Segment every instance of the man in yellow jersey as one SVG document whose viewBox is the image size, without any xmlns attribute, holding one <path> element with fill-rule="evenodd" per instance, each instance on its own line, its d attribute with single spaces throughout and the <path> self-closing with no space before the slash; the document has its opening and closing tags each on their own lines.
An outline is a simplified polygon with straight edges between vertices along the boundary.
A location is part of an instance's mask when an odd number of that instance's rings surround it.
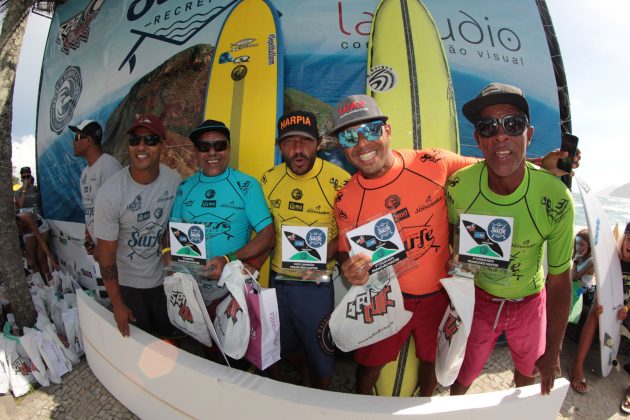
<svg viewBox="0 0 630 420">
<path fill-rule="evenodd" d="M 270 285 L 276 289 L 280 314 L 282 355 L 300 371 L 303 383 L 322 389 L 329 387 L 334 367 L 334 349 L 328 327 L 328 320 L 334 304 L 330 274 L 334 266 L 337 247 L 337 226 L 334 219 L 333 208 L 335 196 L 350 177 L 346 171 L 316 156 L 320 140 L 316 116 L 307 111 L 293 111 L 282 116 L 278 123 L 278 144 L 285 162 L 265 172 L 261 179 L 266 201 L 273 216 L 276 236 L 271 262 L 271 276 Z"/>
</svg>

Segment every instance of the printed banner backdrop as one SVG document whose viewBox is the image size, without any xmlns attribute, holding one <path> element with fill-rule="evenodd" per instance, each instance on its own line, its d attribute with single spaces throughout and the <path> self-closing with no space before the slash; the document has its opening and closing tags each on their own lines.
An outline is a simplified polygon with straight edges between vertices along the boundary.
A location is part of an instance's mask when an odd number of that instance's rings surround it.
<svg viewBox="0 0 630 420">
<path fill-rule="evenodd" d="M 46 219 L 83 223 L 79 178 L 86 161 L 73 155 L 72 133 L 67 127 L 89 119 L 99 121 L 104 128 L 103 148 L 126 165 L 128 161 L 126 130 L 136 114 L 150 112 L 161 116 L 169 129 L 163 161 L 186 177 L 197 169 L 187 133 L 202 121 L 212 53 L 224 21 L 237 1 L 233 0 L 77 0 L 59 5 L 53 19 L 45 52 L 38 108 L 37 135 L 38 171 Z M 444 51 L 450 67 L 459 119 L 461 154 L 481 156 L 472 136 L 472 125 L 461 115 L 461 106 L 479 92 L 490 81 L 502 81 L 522 87 L 530 101 L 532 120 L 537 132 L 527 154 L 534 157 L 560 146 L 560 121 L 556 81 L 545 34 L 535 0 L 485 0 L 472 3 L 465 0 L 423 0 L 440 33 Z M 284 44 L 284 102 L 286 111 L 298 106 L 315 111 L 318 116 L 327 116 L 335 103 L 345 96 L 366 91 L 367 51 L 371 22 L 378 0 L 272 0 L 280 16 L 281 40 Z M 322 151 L 323 158 L 343 164 L 338 149 Z M 330 121 L 320 117 L 320 129 L 330 128 Z"/>
</svg>

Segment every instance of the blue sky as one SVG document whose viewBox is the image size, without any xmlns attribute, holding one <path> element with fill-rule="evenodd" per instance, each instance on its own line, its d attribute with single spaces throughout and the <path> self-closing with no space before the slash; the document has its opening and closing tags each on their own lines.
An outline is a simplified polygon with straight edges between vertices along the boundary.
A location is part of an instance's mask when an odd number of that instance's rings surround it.
<svg viewBox="0 0 630 420">
<path fill-rule="evenodd" d="M 608 0 L 604 2 L 594 2 L 587 0 L 548 0 L 547 4 L 551 14 L 563 57 L 570 95 L 574 135 L 580 136 L 580 148 L 583 153 L 582 164 L 577 174 L 597 190 L 630 182 L 630 134 L 624 129 L 624 125 L 615 123 L 630 118 L 630 84 L 626 79 L 630 64 L 626 43 L 630 38 L 630 27 L 625 20 L 630 14 L 630 3 L 625 0 Z M 32 14 L 29 22 L 18 69 L 14 98 L 13 141 L 13 165 L 18 169 L 23 166 L 35 167 L 34 144 L 36 106 L 42 56 L 48 28 L 48 20 Z"/>
</svg>

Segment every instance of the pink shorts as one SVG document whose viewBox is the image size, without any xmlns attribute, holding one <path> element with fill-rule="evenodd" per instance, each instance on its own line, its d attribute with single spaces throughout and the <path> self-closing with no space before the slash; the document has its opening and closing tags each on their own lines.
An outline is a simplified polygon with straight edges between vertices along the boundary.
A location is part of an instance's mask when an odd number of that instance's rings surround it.
<svg viewBox="0 0 630 420">
<path fill-rule="evenodd" d="M 396 334 L 374 344 L 355 350 L 354 358 L 357 364 L 369 367 L 382 366 L 397 359 L 400 350 L 410 334 L 414 335 L 417 359 L 434 364 L 437 345 L 437 334 L 439 325 L 449 303 L 448 294 L 442 289 L 437 292 L 420 296 L 414 296 L 404 295 L 404 308 L 413 313 L 411 320 Z"/>
<path fill-rule="evenodd" d="M 489 294 L 476 286 L 475 291 L 475 306 L 471 331 L 468 340 L 464 359 L 457 380 L 461 385 L 468 386 L 478 377 L 490 355 L 500 334 L 505 331 L 515 368 L 521 375 L 533 377 L 535 373 L 535 362 L 545 352 L 546 338 L 546 296 L 545 289 L 536 294 L 528 296 L 519 301 L 502 299 Z"/>
</svg>

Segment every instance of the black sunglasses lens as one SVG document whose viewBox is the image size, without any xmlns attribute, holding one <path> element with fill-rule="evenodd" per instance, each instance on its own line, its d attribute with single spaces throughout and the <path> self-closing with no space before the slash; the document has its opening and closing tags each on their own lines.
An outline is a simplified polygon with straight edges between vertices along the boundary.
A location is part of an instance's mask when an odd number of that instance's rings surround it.
<svg viewBox="0 0 630 420">
<path fill-rule="evenodd" d="M 161 140 L 160 136 L 155 135 L 151 135 L 143 136 L 135 135 L 131 134 L 128 140 L 130 146 L 138 146 L 142 140 L 146 146 L 154 146 L 158 144 Z"/>
<path fill-rule="evenodd" d="M 483 137 L 488 137 L 492 136 L 496 134 L 498 130 L 498 121 L 494 119 L 490 118 L 485 118 L 487 119 L 482 119 L 478 121 L 475 125 L 477 132 Z"/>
<path fill-rule="evenodd" d="M 131 146 L 136 146 L 140 143 L 141 139 L 141 137 L 136 135 L 130 135 L 128 139 L 130 147 Z"/>
<path fill-rule="evenodd" d="M 509 116 L 503 118 L 503 125 L 505 132 L 509 135 L 514 136 L 522 134 L 524 132 L 526 125 L 525 119 L 520 116 Z"/>
<path fill-rule="evenodd" d="M 195 142 L 195 146 L 198 151 L 204 153 L 208 152 L 211 148 L 218 152 L 221 152 L 226 150 L 228 146 L 228 140 L 222 140 L 224 141 L 209 142 L 199 141 Z"/>
<path fill-rule="evenodd" d="M 144 136 L 143 140 L 145 145 L 148 146 L 154 146 L 158 144 L 161 140 L 161 139 L 159 136 L 155 135 L 147 135 L 149 136 Z"/>
</svg>

